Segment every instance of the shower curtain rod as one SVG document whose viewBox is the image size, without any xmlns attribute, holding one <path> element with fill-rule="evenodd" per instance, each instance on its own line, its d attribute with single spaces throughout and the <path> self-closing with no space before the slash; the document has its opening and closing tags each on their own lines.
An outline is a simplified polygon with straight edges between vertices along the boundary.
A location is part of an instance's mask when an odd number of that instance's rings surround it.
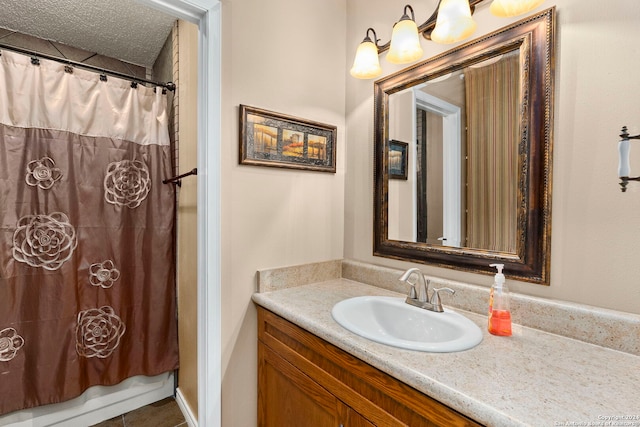
<svg viewBox="0 0 640 427">
<path fill-rule="evenodd" d="M 134 83 L 145 83 L 162 87 L 170 91 L 174 92 L 177 86 L 172 82 L 162 83 L 129 75 L 82 63 L 45 54 L 0 43 L 0 50 L 4 49 L 20 53 L 31 56 L 32 60 L 37 57 L 62 63 L 70 66 L 87 69 L 105 75 L 109 75 L 131 81 Z"/>
</svg>

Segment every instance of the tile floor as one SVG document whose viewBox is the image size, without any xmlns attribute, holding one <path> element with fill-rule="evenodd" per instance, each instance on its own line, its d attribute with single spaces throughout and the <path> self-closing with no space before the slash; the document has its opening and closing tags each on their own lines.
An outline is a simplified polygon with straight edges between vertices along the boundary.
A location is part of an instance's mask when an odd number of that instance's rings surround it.
<svg viewBox="0 0 640 427">
<path fill-rule="evenodd" d="M 173 398 L 170 397 L 151 404 L 95 425 L 93 427 L 186 427 L 188 426 L 183 415 L 177 404 Z"/>
</svg>

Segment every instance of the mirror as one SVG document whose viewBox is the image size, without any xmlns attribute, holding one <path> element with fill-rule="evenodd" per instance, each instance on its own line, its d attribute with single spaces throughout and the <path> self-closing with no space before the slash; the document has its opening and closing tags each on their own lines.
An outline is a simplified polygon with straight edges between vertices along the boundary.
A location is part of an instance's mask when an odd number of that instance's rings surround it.
<svg viewBox="0 0 640 427">
<path fill-rule="evenodd" d="M 490 263 L 504 263 L 507 277 L 542 284 L 549 284 L 551 181 L 555 7 L 508 26 L 375 82 L 375 146 L 374 255 L 394 258 L 475 272 L 493 273 Z"/>
</svg>

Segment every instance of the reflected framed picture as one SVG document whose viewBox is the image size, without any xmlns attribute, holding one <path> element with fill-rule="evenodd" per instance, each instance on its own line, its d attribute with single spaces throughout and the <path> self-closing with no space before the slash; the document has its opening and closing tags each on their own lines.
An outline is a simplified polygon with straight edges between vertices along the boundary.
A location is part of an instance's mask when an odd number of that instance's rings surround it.
<svg viewBox="0 0 640 427">
<path fill-rule="evenodd" d="M 337 126 L 330 125 L 244 105 L 239 105 L 240 142 L 240 164 L 307 170 L 336 173 L 336 148 Z"/>
<path fill-rule="evenodd" d="M 407 180 L 408 156 L 408 143 L 395 140 L 390 140 L 389 143 L 388 155 L 389 179 L 396 179 Z"/>
</svg>

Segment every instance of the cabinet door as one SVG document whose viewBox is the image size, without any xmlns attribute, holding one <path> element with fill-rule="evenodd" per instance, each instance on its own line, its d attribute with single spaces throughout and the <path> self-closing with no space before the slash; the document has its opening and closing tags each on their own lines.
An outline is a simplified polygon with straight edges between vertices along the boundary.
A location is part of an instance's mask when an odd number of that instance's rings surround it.
<svg viewBox="0 0 640 427">
<path fill-rule="evenodd" d="M 366 419 L 357 412 L 345 404 L 340 401 L 339 402 L 338 410 L 339 414 L 339 418 L 341 421 L 340 427 L 375 427 L 375 425 Z"/>
<path fill-rule="evenodd" d="M 338 427 L 342 424 L 338 421 L 340 401 L 326 390 L 279 356 L 263 344 L 259 342 L 259 365 L 258 369 L 259 383 L 258 414 L 260 427 Z M 364 424 L 354 424 L 354 426 L 364 426 Z M 344 427 L 350 426 L 350 424 L 343 423 Z"/>
<path fill-rule="evenodd" d="M 259 397 L 259 426 L 332 427 L 404 427 L 409 426 L 476 427 L 480 425 L 444 405 L 284 319 L 260 307 L 258 311 L 259 329 Z"/>
</svg>

